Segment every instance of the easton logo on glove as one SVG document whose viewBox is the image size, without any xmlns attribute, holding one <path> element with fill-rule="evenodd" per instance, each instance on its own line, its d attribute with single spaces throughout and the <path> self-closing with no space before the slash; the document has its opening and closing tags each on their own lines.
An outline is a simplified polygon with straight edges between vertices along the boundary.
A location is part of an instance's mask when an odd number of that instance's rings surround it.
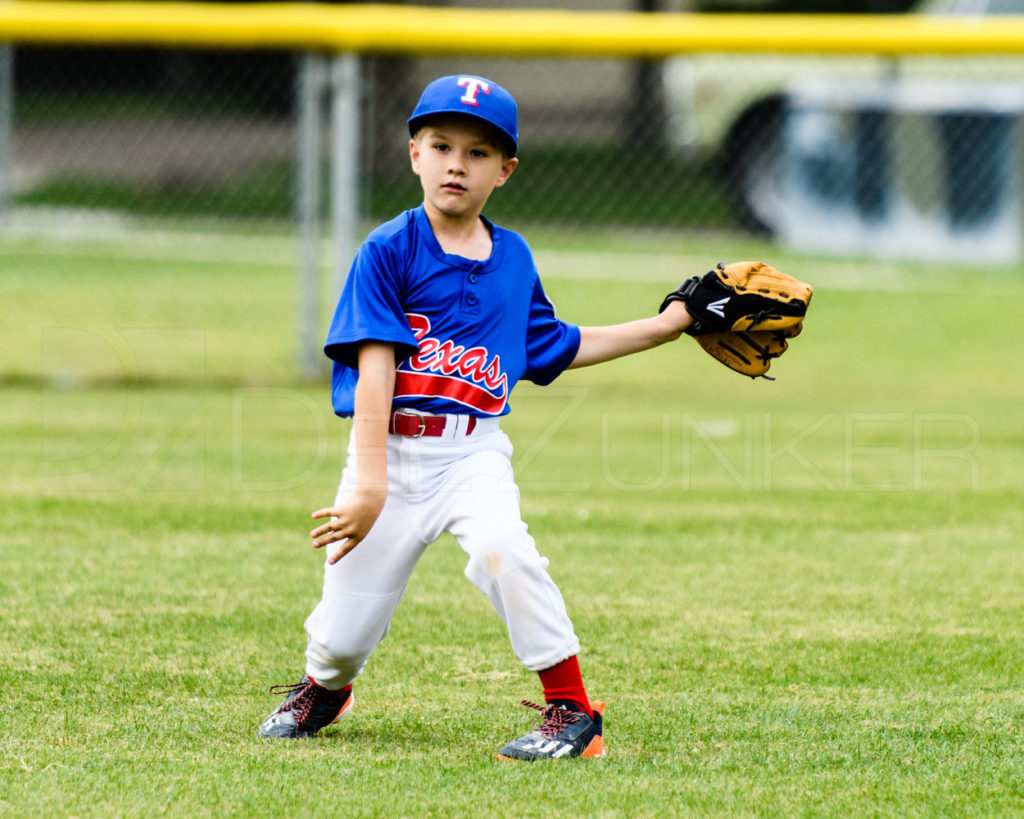
<svg viewBox="0 0 1024 819">
<path fill-rule="evenodd" d="M 725 306 L 729 302 L 729 298 L 725 298 L 707 305 L 707 310 L 722 318 L 726 317 L 725 316 L 724 312 Z"/>
<path fill-rule="evenodd" d="M 788 340 L 799 334 L 814 288 L 762 262 L 752 261 L 719 266 L 702 277 L 693 276 L 665 297 L 659 312 L 663 311 L 672 301 L 683 300 L 694 321 L 686 332 L 695 338 L 704 350 L 730 368 L 751 377 L 765 377 L 771 361 L 788 349 Z"/>
</svg>

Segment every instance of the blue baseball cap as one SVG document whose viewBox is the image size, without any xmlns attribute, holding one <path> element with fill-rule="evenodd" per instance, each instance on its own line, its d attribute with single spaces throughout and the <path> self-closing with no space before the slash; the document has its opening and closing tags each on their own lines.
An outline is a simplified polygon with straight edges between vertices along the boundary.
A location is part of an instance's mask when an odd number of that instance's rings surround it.
<svg viewBox="0 0 1024 819">
<path fill-rule="evenodd" d="M 426 87 L 408 123 L 410 134 L 414 136 L 426 117 L 441 114 L 458 114 L 470 116 L 484 121 L 497 128 L 509 141 L 510 155 L 515 157 L 518 147 L 517 105 L 511 94 L 492 81 L 474 75 L 450 75 L 435 80 Z"/>
</svg>

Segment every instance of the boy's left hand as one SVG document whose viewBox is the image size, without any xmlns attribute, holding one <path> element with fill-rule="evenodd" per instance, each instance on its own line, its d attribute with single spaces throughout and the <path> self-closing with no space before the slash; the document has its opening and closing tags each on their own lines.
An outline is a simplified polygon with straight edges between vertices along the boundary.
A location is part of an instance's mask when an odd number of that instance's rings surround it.
<svg viewBox="0 0 1024 819">
<path fill-rule="evenodd" d="M 702 277 L 694 276 L 668 295 L 661 305 L 660 316 L 667 316 L 676 305 L 684 304 L 692 320 L 685 332 L 695 337 L 704 350 L 731 369 L 752 378 L 761 377 L 772 380 L 766 373 L 772 361 L 788 350 L 788 341 L 799 334 L 813 293 L 812 287 L 762 262 L 741 262 L 727 265 L 720 264 Z"/>
<path fill-rule="evenodd" d="M 331 521 L 311 531 L 314 548 L 321 548 L 332 543 L 340 543 L 341 547 L 329 557 L 328 563 L 332 565 L 336 563 L 366 538 L 380 514 L 386 499 L 386 493 L 362 491 L 355 493 L 337 506 L 318 510 L 311 515 L 315 519 L 330 517 Z"/>
<path fill-rule="evenodd" d="M 685 302 L 676 300 L 670 303 L 659 313 L 659 317 L 669 325 L 670 331 L 676 338 L 688 329 L 692 323 L 693 319 L 691 315 L 687 310 Z"/>
</svg>

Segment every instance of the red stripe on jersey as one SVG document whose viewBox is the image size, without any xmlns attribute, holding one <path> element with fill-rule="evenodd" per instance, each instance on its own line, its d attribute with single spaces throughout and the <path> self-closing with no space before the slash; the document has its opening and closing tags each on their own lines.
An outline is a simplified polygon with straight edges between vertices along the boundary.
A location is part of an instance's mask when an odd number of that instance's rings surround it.
<svg viewBox="0 0 1024 819">
<path fill-rule="evenodd" d="M 443 397 L 490 415 L 499 415 L 503 410 L 507 400 L 507 390 L 496 396 L 476 385 L 460 379 L 442 375 L 410 372 L 399 370 L 396 375 L 395 390 L 395 398 L 408 397 Z"/>
</svg>

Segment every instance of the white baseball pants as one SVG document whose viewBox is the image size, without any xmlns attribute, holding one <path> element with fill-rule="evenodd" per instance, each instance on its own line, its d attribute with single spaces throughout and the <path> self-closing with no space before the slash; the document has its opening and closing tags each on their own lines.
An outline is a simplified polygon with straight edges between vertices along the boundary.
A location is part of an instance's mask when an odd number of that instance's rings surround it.
<svg viewBox="0 0 1024 819">
<path fill-rule="evenodd" d="M 325 564 L 322 599 L 304 623 L 308 636 L 306 673 L 326 688 L 339 689 L 357 678 L 374 649 L 388 633 L 390 622 L 420 556 L 443 532 L 451 532 L 468 556 L 464 574 L 485 594 L 506 625 L 514 652 L 528 670 L 542 670 L 578 653 L 580 648 L 560 592 L 546 571 L 548 560 L 540 555 L 521 517 L 519 495 L 510 464 L 512 445 L 496 419 L 479 419 L 473 432 L 465 434 L 468 416 L 450 416 L 442 438 L 388 436 L 389 495 L 382 512 L 366 539 L 333 566 Z M 340 502 L 354 491 L 357 461 L 352 438 L 336 501 Z"/>
</svg>

